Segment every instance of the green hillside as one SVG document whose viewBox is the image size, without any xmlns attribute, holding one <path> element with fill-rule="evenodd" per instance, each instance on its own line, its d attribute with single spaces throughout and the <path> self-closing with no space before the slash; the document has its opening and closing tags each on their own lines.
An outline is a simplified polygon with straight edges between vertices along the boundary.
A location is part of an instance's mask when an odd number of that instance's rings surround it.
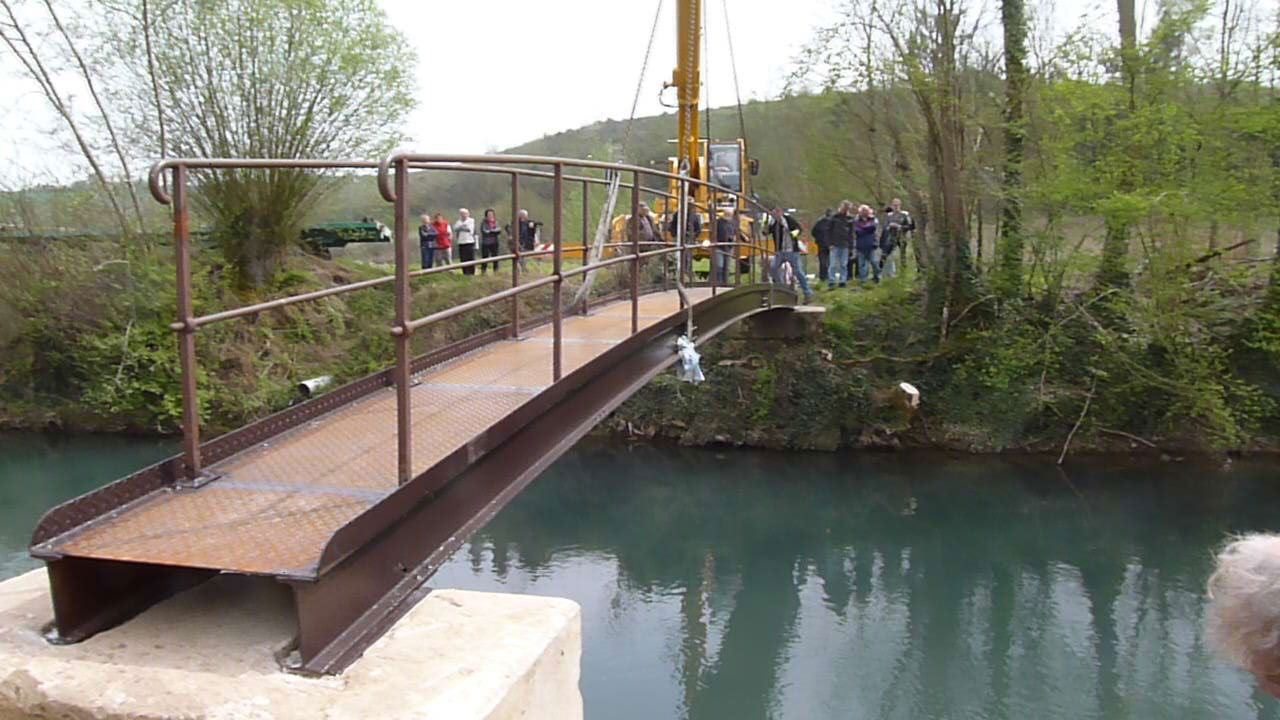
<svg viewBox="0 0 1280 720">
<path fill-rule="evenodd" d="M 830 173 L 829 147 L 845 147 L 844 162 L 861 155 L 851 135 L 845 143 L 843 123 L 836 122 L 838 98 L 804 95 L 771 102 L 751 102 L 742 109 L 750 154 L 761 161 L 761 171 L 753 187 L 763 200 L 800 208 L 803 217 L 847 197 L 858 199 L 873 192 L 864 178 Z M 608 120 L 551 135 L 508 149 L 503 153 L 601 159 L 663 169 L 674 148 L 676 117 L 667 114 L 636 119 L 625 152 L 623 145 L 627 124 L 626 120 Z M 510 215 L 510 186 L 507 177 L 455 172 L 435 171 L 416 175 L 411 182 L 413 214 L 440 211 L 452 218 L 460 206 L 478 213 L 493 206 L 502 219 Z M 315 221 L 340 221 L 368 215 L 391 223 L 391 207 L 379 198 L 372 176 L 347 177 L 328 195 L 315 213 Z M 537 218 L 551 218 L 551 180 L 524 179 L 521 186 L 521 203 Z M 734 139 L 741 133 L 736 107 L 711 110 L 711 136 L 718 139 Z M 580 225 L 580 187 L 572 183 L 567 189 L 566 227 L 576 230 Z M 592 221 L 597 220 L 604 198 L 602 187 L 593 188 Z M 629 202 L 625 194 L 619 202 Z"/>
<path fill-rule="evenodd" d="M 747 103 L 742 110 L 750 152 L 763 166 L 753 187 L 763 200 L 801 209 L 804 218 L 846 197 L 862 202 L 883 201 L 871 177 L 843 171 L 869 161 L 870 153 L 853 135 L 846 111 L 852 99 L 837 95 L 791 97 L 775 101 Z M 550 135 L 503 151 L 509 153 L 614 160 L 662 170 L 674 150 L 675 116 L 668 114 L 635 119 L 627 148 L 623 147 L 627 121 L 608 120 Z M 5 234 L 23 234 L 28 227 L 56 237 L 71 233 L 115 233 L 111 213 L 89 180 L 82 180 L 63 186 L 44 186 L 0 193 L 0 229 Z M 510 215 L 510 186 L 506 176 L 436 171 L 416 174 L 411 183 L 413 214 L 440 211 L 453 220 L 459 207 L 467 207 L 477 214 L 492 206 L 504 220 Z M 310 216 L 312 222 L 348 221 L 368 216 L 392 223 L 392 207 L 379 196 L 372 173 L 338 176 Z M 551 219 L 551 181 L 526 178 L 521 187 L 521 202 L 536 218 Z M 739 138 L 741 124 L 735 107 L 711 110 L 711 136 L 720 139 Z M 153 232 L 168 233 L 167 211 L 152 200 L 143 182 L 136 187 Z M 576 232 L 581 222 L 580 185 L 568 185 L 565 224 Z M 605 193 L 597 186 L 593 188 L 592 221 L 597 220 Z"/>
</svg>

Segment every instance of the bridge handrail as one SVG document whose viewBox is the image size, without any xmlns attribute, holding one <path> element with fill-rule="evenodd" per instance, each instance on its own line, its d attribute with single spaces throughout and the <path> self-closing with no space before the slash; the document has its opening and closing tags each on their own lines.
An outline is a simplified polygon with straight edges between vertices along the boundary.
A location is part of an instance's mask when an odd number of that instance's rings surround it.
<svg viewBox="0 0 1280 720">
<path fill-rule="evenodd" d="M 172 199 L 162 186 L 161 177 L 165 170 L 181 167 L 187 169 L 379 169 L 379 164 L 371 161 L 306 159 L 169 158 L 154 163 L 150 169 L 148 181 L 151 194 L 160 204 L 171 205 Z M 395 280 L 394 274 L 337 286 L 298 295 L 284 297 L 174 322 L 168 326 L 174 331 L 191 330 L 204 326 L 332 296 L 391 283 Z M 461 162 L 420 161 L 408 164 L 411 169 L 506 174 L 554 179 L 554 173 L 515 167 L 468 165 Z M 432 268 L 411 271 L 408 276 L 415 278 L 484 264 L 554 254 L 550 249 L 508 254 Z M 562 178 L 567 181 L 607 185 L 610 181 L 606 178 L 565 174 Z M 676 178 L 680 176 L 640 167 L 618 164 L 617 168 Z M 640 190 L 675 199 L 677 194 L 656 188 L 640 186 Z M 749 202 L 755 202 L 744 195 L 714 186 L 719 193 L 739 195 Z M 631 243 L 607 243 L 604 247 L 629 247 Z M 587 268 L 574 271 L 573 276 L 600 268 Z M 629 189 L 637 187 L 632 183 L 620 182 L 620 187 Z"/>
<path fill-rule="evenodd" d="M 625 263 L 631 263 L 632 334 L 638 330 L 639 263 L 644 259 L 705 249 L 710 246 L 737 248 L 736 256 L 747 250 L 752 277 L 756 269 L 755 257 L 768 250 L 738 234 L 733 242 L 694 244 L 679 239 L 676 243 L 638 240 L 638 197 L 645 192 L 690 203 L 692 207 L 712 211 L 711 203 L 696 203 L 689 196 L 689 186 L 703 186 L 718 196 L 739 198 L 742 203 L 763 209 L 763 205 L 748 195 L 680 174 L 635 165 L 549 156 L 515 155 L 460 155 L 394 152 L 381 161 L 265 158 L 167 158 L 154 163 L 149 172 L 149 190 L 159 203 L 173 206 L 175 250 L 178 281 L 178 317 L 169 327 L 178 333 L 182 384 L 185 475 L 195 482 L 202 475 L 196 381 L 195 334 L 199 327 L 369 288 L 392 284 L 395 291 L 395 318 L 390 329 L 398 344 L 392 378 L 397 388 L 401 483 L 410 479 L 408 431 L 409 340 L 414 331 L 462 313 L 506 300 L 512 300 L 510 333 L 519 336 L 519 295 L 548 286 L 555 286 L 551 319 L 553 330 L 553 383 L 561 376 L 562 289 L 564 280 Z M 395 205 L 395 274 L 384 276 L 196 316 L 193 308 L 188 195 L 188 170 L 260 170 L 264 169 L 299 170 L 375 170 L 380 194 Z M 554 238 L 550 248 L 524 251 L 518 248 L 518 237 L 511 237 L 514 252 L 432 268 L 409 270 L 410 219 L 406 200 L 390 187 L 390 169 L 395 165 L 397 182 L 407 196 L 410 172 L 417 170 L 461 171 L 508 174 L 512 181 L 512 232 L 517 221 L 519 177 L 550 178 L 555 184 L 553 211 Z M 419 318 L 410 317 L 410 279 L 502 261 L 512 263 L 511 287 Z M 630 242 L 603 244 L 612 249 L 630 248 L 631 252 L 588 263 L 588 184 L 610 184 L 615 181 L 631 191 Z M 563 182 L 583 183 L 583 245 L 565 249 L 563 241 Z M 551 256 L 553 263 L 552 274 L 531 282 L 519 282 L 525 259 Z M 669 180 L 677 183 L 678 192 L 642 185 L 641 177 Z M 581 258 L 582 266 L 566 271 L 561 263 L 566 251 Z M 566 168 L 604 171 L 604 177 L 565 173 Z M 172 170 L 171 188 L 161 182 L 166 171 Z M 550 164 L 552 172 L 521 166 Z M 740 284 L 743 270 L 740 263 L 733 284 Z M 610 175 L 631 173 L 630 183 Z M 713 295 L 719 273 L 711 274 Z M 670 265 L 663 263 L 663 276 L 667 275 Z M 585 314 L 589 298 L 585 298 L 581 310 Z"/>
</svg>

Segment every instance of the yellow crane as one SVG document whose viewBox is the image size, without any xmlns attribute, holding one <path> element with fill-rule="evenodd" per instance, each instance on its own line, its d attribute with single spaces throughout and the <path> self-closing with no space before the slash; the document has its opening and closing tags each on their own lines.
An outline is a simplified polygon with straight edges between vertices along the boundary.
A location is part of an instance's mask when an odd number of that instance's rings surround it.
<svg viewBox="0 0 1280 720">
<path fill-rule="evenodd" d="M 698 214 L 702 230 L 697 237 L 686 237 L 685 242 L 700 247 L 694 252 L 697 258 L 707 258 L 716 216 L 741 211 L 739 230 L 748 237 L 752 236 L 754 220 L 750 216 L 748 204 L 740 195 L 750 195 L 750 177 L 758 173 L 758 163 L 748 158 L 746 140 L 741 137 L 730 140 L 717 140 L 701 134 L 699 95 L 701 89 L 702 47 L 702 0 L 678 0 L 676 14 L 676 65 L 669 80 L 662 89 L 675 88 L 677 96 L 676 109 L 677 120 L 676 155 L 668 158 L 668 171 L 675 175 L 687 168 L 688 176 L 731 192 L 720 193 L 703 185 L 689 185 L 690 212 Z M 660 197 L 652 205 L 663 231 L 678 211 L 677 204 L 672 198 Z M 621 242 L 626 233 L 628 215 L 614 219 L 613 232 L 616 242 Z M 669 182 L 668 193 L 678 197 L 681 183 L 674 179 Z M 738 259 L 745 259 L 753 252 L 748 248 L 741 248 Z M 721 242 L 730 242 L 731 238 L 722 238 Z"/>
</svg>

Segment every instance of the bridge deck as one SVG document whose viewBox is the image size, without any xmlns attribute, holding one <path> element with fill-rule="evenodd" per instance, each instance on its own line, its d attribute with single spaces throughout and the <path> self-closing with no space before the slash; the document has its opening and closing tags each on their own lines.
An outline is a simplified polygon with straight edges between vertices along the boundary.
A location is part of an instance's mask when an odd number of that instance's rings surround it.
<svg viewBox="0 0 1280 720">
<path fill-rule="evenodd" d="M 225 570 L 239 573 L 312 577 L 326 542 L 337 529 L 396 489 L 396 404 L 394 388 L 385 388 L 210 467 L 220 478 L 197 489 L 162 490 L 47 543 L 42 550 L 67 556 Z M 418 383 L 412 390 L 414 475 L 420 473 L 461 447 L 552 383 L 552 328 L 545 326 L 517 341 L 499 341 L 415 376 Z M 630 302 L 602 306 L 589 316 L 565 318 L 562 328 L 562 363 L 566 375 L 630 336 Z M 642 296 L 639 307 L 641 328 L 679 312 L 679 298 L 674 291 Z M 695 303 L 709 296 L 711 290 L 700 288 L 687 291 Z"/>
</svg>

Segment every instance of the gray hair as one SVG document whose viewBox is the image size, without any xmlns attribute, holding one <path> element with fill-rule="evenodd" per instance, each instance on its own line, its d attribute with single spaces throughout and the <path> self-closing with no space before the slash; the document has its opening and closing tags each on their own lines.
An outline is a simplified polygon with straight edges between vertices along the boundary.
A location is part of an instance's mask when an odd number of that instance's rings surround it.
<svg viewBox="0 0 1280 720">
<path fill-rule="evenodd" d="M 1258 675 L 1273 675 L 1280 667 L 1280 535 L 1255 533 L 1237 537 L 1226 544 L 1216 556 L 1216 569 L 1207 583 L 1210 602 L 1208 610 L 1208 636 L 1223 657 Z"/>
</svg>

